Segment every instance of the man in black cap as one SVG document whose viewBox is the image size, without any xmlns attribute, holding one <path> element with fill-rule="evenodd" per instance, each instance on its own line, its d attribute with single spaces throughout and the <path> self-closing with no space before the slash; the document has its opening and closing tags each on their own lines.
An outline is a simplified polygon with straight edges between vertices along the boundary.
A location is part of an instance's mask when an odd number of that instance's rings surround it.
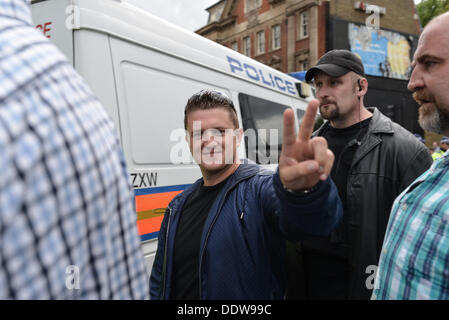
<svg viewBox="0 0 449 320">
<path fill-rule="evenodd" d="M 368 82 L 365 76 L 363 64 L 359 57 L 347 50 L 332 50 L 321 57 L 315 67 L 311 68 L 306 75 L 306 81 L 314 81 L 321 115 L 326 121 L 313 135 L 326 137 L 330 148 L 336 156 L 331 175 L 336 185 L 344 207 L 344 216 L 339 226 L 328 238 L 307 240 L 290 245 L 289 286 L 286 298 L 325 299 L 369 299 L 373 288 L 375 274 L 389 215 L 394 200 L 411 182 L 431 166 L 432 160 L 426 147 L 412 134 L 385 116 L 375 108 L 365 108 L 363 100 L 368 88 Z"/>
</svg>

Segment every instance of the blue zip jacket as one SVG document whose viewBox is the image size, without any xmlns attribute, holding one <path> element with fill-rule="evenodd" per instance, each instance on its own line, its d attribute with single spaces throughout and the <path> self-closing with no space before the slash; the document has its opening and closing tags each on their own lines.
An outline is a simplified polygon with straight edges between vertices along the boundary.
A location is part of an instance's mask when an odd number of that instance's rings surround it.
<svg viewBox="0 0 449 320">
<path fill-rule="evenodd" d="M 342 215 L 342 207 L 335 184 L 329 179 L 320 183 L 318 189 L 306 195 L 294 194 L 285 190 L 281 183 L 278 170 L 275 174 L 254 164 L 242 164 L 230 177 L 215 201 L 208 215 L 203 229 L 200 248 L 199 285 L 201 299 L 283 299 L 284 293 L 285 239 L 296 241 L 312 236 L 326 236 L 336 227 Z M 151 299 L 169 299 L 172 276 L 173 252 L 176 230 L 184 203 L 190 194 L 202 183 L 203 179 L 199 179 L 190 187 L 173 199 L 167 208 L 158 237 L 158 246 L 150 280 Z"/>
</svg>

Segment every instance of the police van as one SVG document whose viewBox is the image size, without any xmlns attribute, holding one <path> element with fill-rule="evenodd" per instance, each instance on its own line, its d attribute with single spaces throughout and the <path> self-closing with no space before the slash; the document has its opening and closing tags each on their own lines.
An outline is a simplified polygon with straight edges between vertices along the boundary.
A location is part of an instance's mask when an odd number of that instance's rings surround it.
<svg viewBox="0 0 449 320">
<path fill-rule="evenodd" d="M 185 104 L 191 95 L 205 88 L 211 88 L 227 94 L 234 102 L 239 121 L 245 132 L 267 132 L 266 136 L 257 137 L 271 150 L 280 148 L 282 133 L 282 113 L 287 108 L 294 108 L 298 125 L 305 111 L 310 90 L 306 84 L 203 37 L 158 18 L 143 10 L 123 1 L 111 0 L 45 0 L 32 2 L 33 23 L 49 40 L 54 42 L 88 83 L 114 121 L 120 136 L 135 193 L 138 229 L 147 266 L 150 273 L 157 245 L 157 236 L 166 207 L 173 197 L 185 189 L 201 176 L 199 168 L 191 159 L 184 136 L 183 121 Z M 263 154 L 254 145 L 250 146 L 247 136 L 238 151 L 240 158 L 249 158 L 260 163 L 267 163 Z M 279 136 L 269 136 L 270 129 L 279 129 Z M 278 159 L 272 157 L 268 165 L 275 166 Z"/>
</svg>

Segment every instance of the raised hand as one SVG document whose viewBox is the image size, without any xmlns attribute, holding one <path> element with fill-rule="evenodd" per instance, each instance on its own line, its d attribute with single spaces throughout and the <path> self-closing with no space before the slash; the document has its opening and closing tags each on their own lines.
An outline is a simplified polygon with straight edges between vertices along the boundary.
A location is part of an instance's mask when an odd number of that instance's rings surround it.
<svg viewBox="0 0 449 320">
<path fill-rule="evenodd" d="M 283 142 L 279 165 L 280 178 L 284 188 L 298 191 L 308 189 L 313 187 L 321 180 L 326 180 L 331 170 L 334 160 L 334 154 L 328 148 L 327 141 L 322 137 L 311 138 L 313 130 L 316 114 L 319 106 L 318 100 L 312 100 L 308 106 L 301 125 L 298 136 L 296 136 L 294 124 L 294 111 L 288 108 L 284 113 Z"/>
</svg>

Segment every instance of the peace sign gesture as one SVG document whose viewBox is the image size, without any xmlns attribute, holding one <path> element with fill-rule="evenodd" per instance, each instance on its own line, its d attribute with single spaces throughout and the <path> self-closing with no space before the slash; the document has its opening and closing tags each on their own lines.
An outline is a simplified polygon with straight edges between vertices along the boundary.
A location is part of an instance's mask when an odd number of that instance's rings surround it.
<svg viewBox="0 0 449 320">
<path fill-rule="evenodd" d="M 334 154 L 328 148 L 327 142 L 324 138 L 320 137 L 311 138 L 316 115 L 319 104 L 319 100 L 313 100 L 309 103 L 300 128 L 298 136 L 296 136 L 294 125 L 294 115 L 293 110 L 287 109 L 284 113 L 283 142 L 281 155 L 279 162 L 279 170 L 280 178 L 284 188 L 298 191 L 311 188 L 317 184 L 320 180 L 326 180 L 331 170 L 334 160 Z"/>
</svg>

